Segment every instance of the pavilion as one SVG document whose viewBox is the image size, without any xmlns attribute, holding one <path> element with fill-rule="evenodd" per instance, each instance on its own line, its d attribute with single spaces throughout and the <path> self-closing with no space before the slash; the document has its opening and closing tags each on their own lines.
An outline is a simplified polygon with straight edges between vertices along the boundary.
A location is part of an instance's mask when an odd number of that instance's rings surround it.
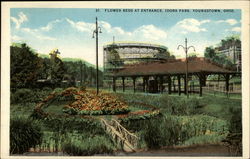
<svg viewBox="0 0 250 159">
<path fill-rule="evenodd" d="M 156 81 L 160 81 L 156 83 L 159 90 L 162 94 L 164 88 L 162 83 L 166 82 L 168 86 L 168 93 L 171 94 L 172 92 L 171 88 L 172 78 L 177 76 L 178 84 L 178 90 L 179 96 L 182 92 L 181 87 L 181 79 L 186 79 L 186 59 L 174 59 L 161 62 L 142 63 L 131 65 L 127 65 L 121 70 L 112 73 L 108 76 L 111 76 L 113 80 L 112 84 L 113 88 L 113 91 L 116 91 L 116 80 L 121 77 L 122 81 L 122 88 L 125 92 L 125 78 L 131 78 L 133 81 L 133 88 L 135 93 L 136 87 L 136 79 L 141 78 L 143 79 L 143 91 L 147 93 L 150 89 L 149 84 L 149 78 L 153 77 Z M 202 87 L 206 85 L 206 80 L 209 75 L 222 75 L 225 79 L 225 84 L 227 94 L 229 89 L 229 81 L 234 75 L 242 73 L 226 68 L 205 58 L 200 58 L 194 57 L 196 58 L 188 58 L 188 78 L 194 76 L 198 77 L 199 81 L 199 93 L 202 97 Z M 186 92 L 186 82 L 184 82 L 184 92 Z"/>
</svg>

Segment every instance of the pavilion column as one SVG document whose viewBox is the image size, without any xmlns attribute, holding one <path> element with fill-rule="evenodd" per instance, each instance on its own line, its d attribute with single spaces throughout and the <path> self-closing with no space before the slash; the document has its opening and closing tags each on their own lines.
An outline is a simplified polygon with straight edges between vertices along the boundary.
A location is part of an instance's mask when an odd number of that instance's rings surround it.
<svg viewBox="0 0 250 159">
<path fill-rule="evenodd" d="M 171 76 L 168 76 L 168 93 L 171 94 L 171 87 L 172 89 L 171 80 Z"/>
<path fill-rule="evenodd" d="M 133 81 L 133 85 L 134 93 L 136 92 L 136 87 L 135 82 L 136 84 L 136 77 L 132 77 Z"/>
<path fill-rule="evenodd" d="M 178 82 L 178 93 L 180 97 L 181 94 L 181 86 L 180 75 L 177 76 Z"/>
<path fill-rule="evenodd" d="M 148 77 L 143 77 L 143 92 L 146 92 L 147 87 L 146 89 L 147 85 L 147 81 L 146 78 Z"/>
<path fill-rule="evenodd" d="M 229 79 L 230 75 L 228 74 L 225 75 L 225 79 L 226 91 L 228 97 L 229 94 Z"/>
<path fill-rule="evenodd" d="M 189 82 L 189 86 L 188 87 L 190 95 L 192 93 L 191 82 Z M 191 78 L 192 80 L 192 76 L 191 74 Z"/>
<path fill-rule="evenodd" d="M 122 84 L 123 92 L 125 92 L 125 77 L 122 77 Z"/>
<path fill-rule="evenodd" d="M 149 92 L 149 87 L 148 80 L 149 82 L 149 77 L 145 77 L 145 82 L 146 86 L 145 84 L 146 89 L 145 87 L 145 92 Z"/>
<path fill-rule="evenodd" d="M 160 93 L 163 93 L 163 76 L 160 76 Z"/>
<path fill-rule="evenodd" d="M 185 94 L 187 94 L 187 90 L 186 92 L 187 87 L 186 76 L 183 77 L 184 81 L 184 90 Z"/>
<path fill-rule="evenodd" d="M 153 91 L 154 91 L 158 92 L 159 90 L 158 76 L 154 76 L 154 81 L 155 81 L 153 85 Z"/>
<path fill-rule="evenodd" d="M 174 92 L 176 92 L 176 88 L 175 85 L 176 87 L 175 82 L 175 77 L 174 75 L 172 82 L 173 80 L 173 86 Z"/>
<path fill-rule="evenodd" d="M 202 83 L 203 79 L 202 81 L 202 76 L 199 76 L 199 84 L 200 90 L 199 93 L 201 98 L 202 94 L 202 89 L 203 81 Z"/>
<path fill-rule="evenodd" d="M 116 77 L 113 77 L 113 91 L 116 92 Z"/>
</svg>

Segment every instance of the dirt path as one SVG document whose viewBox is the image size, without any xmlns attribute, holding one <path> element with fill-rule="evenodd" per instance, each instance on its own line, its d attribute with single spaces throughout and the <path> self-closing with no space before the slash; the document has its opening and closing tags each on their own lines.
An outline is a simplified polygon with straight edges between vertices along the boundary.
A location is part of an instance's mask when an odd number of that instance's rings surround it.
<svg viewBox="0 0 250 159">
<path fill-rule="evenodd" d="M 229 152 L 227 147 L 223 145 L 201 145 L 203 146 L 198 146 L 180 147 L 167 147 L 157 150 L 150 150 L 144 151 L 142 150 L 138 152 L 128 154 L 121 152 L 116 155 L 119 156 L 230 156 Z"/>
<path fill-rule="evenodd" d="M 102 154 L 97 154 L 93 156 L 173 156 L 171 157 L 177 156 L 175 157 L 182 156 L 187 156 L 193 157 L 197 156 L 197 157 L 201 156 L 206 157 L 206 156 L 210 157 L 223 156 L 231 156 L 229 152 L 227 147 L 225 145 L 221 145 L 218 144 L 214 145 L 206 145 L 179 147 L 166 147 L 161 149 L 155 150 L 141 150 L 137 152 L 132 153 L 118 152 L 112 155 Z M 62 152 L 57 153 L 39 152 L 41 153 L 35 152 L 28 152 L 30 153 L 25 153 L 24 156 L 67 156 L 67 154 L 63 154 Z"/>
</svg>

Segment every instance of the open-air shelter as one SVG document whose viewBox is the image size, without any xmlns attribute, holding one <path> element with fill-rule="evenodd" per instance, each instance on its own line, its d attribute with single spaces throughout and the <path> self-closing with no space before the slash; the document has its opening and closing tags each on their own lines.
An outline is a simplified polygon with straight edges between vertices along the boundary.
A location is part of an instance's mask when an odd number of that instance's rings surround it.
<svg viewBox="0 0 250 159">
<path fill-rule="evenodd" d="M 182 77 L 186 82 L 186 59 L 178 59 L 176 60 L 167 60 L 162 62 L 142 63 L 131 65 L 127 65 L 122 69 L 109 75 L 113 80 L 112 84 L 113 88 L 113 91 L 116 91 L 116 80 L 121 77 L 122 81 L 122 88 L 124 92 L 126 87 L 125 82 L 125 78 L 131 78 L 133 81 L 133 87 L 135 93 L 136 83 L 136 78 L 143 78 L 143 91 L 148 93 L 149 89 L 149 78 L 153 78 L 157 81 L 157 85 L 161 93 L 163 92 L 164 86 L 163 88 L 164 78 L 168 86 L 168 93 L 171 94 L 172 92 L 171 87 L 172 89 L 171 82 L 172 82 L 171 77 L 177 77 L 178 83 L 178 90 L 179 96 L 181 93 L 181 81 Z M 202 87 L 206 85 L 206 80 L 209 75 L 221 75 L 225 77 L 225 82 L 226 92 L 230 91 L 229 90 L 229 81 L 233 75 L 240 74 L 240 73 L 213 62 L 208 59 L 204 58 L 188 58 L 188 78 L 194 76 L 198 77 L 199 81 L 199 93 L 202 97 Z M 186 87 L 187 83 L 184 81 L 184 92 L 186 92 Z"/>
</svg>

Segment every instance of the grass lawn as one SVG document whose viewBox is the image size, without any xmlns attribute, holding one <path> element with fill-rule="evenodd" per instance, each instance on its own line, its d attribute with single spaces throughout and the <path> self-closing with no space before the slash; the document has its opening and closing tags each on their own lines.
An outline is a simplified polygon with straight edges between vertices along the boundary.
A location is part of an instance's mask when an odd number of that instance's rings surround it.
<svg viewBox="0 0 250 159">
<path fill-rule="evenodd" d="M 34 109 L 36 104 L 34 103 L 30 103 L 26 104 L 11 104 L 10 107 L 10 116 L 13 117 L 17 116 L 21 116 L 26 118 L 30 116 Z"/>
<path fill-rule="evenodd" d="M 200 100 L 207 105 L 201 110 L 208 115 L 213 116 L 224 119 L 228 119 L 230 118 L 232 114 L 229 111 L 230 108 L 239 109 L 243 108 L 242 107 L 242 100 L 239 98 L 229 98 L 221 96 L 216 96 L 207 94 Z"/>
<path fill-rule="evenodd" d="M 109 92 L 116 95 L 121 99 L 125 101 L 130 107 L 129 109 L 132 111 L 146 110 L 151 108 L 144 107 L 147 105 L 151 105 L 160 109 L 164 117 L 166 117 L 165 121 L 159 120 L 155 120 L 153 125 L 160 126 L 159 130 L 157 132 L 153 132 L 152 138 L 158 138 L 157 133 L 163 132 L 159 134 L 165 135 L 164 134 L 166 129 L 170 138 L 176 138 L 176 145 L 182 145 L 209 144 L 215 144 L 224 139 L 227 134 L 229 128 L 228 125 L 231 119 L 236 114 L 231 110 L 239 110 L 236 118 L 241 118 L 241 106 L 242 102 L 240 96 L 227 98 L 226 96 L 210 94 L 204 94 L 202 98 L 197 94 L 191 94 L 189 100 L 183 93 L 180 97 L 178 94 L 152 94 L 139 92 L 134 94 L 133 91 L 128 91 L 124 93 L 121 91 L 115 92 L 117 93 Z M 36 103 L 25 103 L 21 104 L 11 104 L 10 109 L 11 117 L 18 116 L 29 117 L 35 107 Z M 147 124 L 153 121 L 147 119 L 142 121 L 131 121 L 126 128 L 130 131 L 129 127 L 134 128 L 136 133 L 143 136 L 148 128 Z M 58 114 L 64 114 L 62 108 L 70 102 L 54 102 L 44 109 L 43 111 Z M 43 128 L 45 135 L 42 146 L 54 147 L 55 143 L 53 143 L 60 139 L 51 139 L 55 132 L 49 131 Z M 67 142 L 73 142 L 79 138 L 85 141 L 89 138 L 88 134 L 66 132 L 66 139 L 73 139 Z M 93 138 L 93 141 L 98 141 L 100 138 L 105 144 L 110 142 L 105 138 L 107 137 L 99 134 L 100 137 Z M 108 115 L 104 118 L 112 118 L 112 115 Z M 142 147 L 146 147 L 144 139 Z M 80 148 L 81 143 L 77 144 Z M 61 137 L 59 142 L 62 142 Z M 181 140 L 177 139 L 181 137 Z M 106 92 L 110 91 L 105 90 Z M 132 133 L 133 129 L 131 129 Z"/>
</svg>

